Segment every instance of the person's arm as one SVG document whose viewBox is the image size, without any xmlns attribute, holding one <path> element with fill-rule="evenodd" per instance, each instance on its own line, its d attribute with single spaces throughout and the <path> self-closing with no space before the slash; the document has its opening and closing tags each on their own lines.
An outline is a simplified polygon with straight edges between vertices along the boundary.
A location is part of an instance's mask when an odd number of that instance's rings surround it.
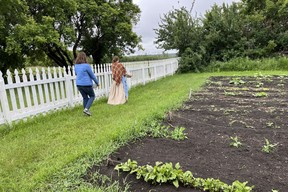
<svg viewBox="0 0 288 192">
<path fill-rule="evenodd" d="M 93 72 L 91 67 L 89 67 L 91 66 L 87 67 L 87 71 L 90 77 L 95 83 L 98 87 L 99 86 L 99 82 L 97 78 L 96 77 L 96 76 Z"/>
<path fill-rule="evenodd" d="M 132 74 L 127 71 L 123 64 L 122 65 L 122 66 L 125 72 L 124 75 L 125 77 L 130 78 L 132 77 Z"/>
<path fill-rule="evenodd" d="M 129 73 L 127 71 L 125 76 L 128 78 L 131 78 L 132 77 L 132 73 Z"/>
</svg>

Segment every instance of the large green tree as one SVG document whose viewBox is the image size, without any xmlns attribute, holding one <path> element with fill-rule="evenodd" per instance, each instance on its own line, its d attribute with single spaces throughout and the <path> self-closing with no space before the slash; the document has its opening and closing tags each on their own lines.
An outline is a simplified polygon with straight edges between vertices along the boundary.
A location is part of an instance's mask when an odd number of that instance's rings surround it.
<svg viewBox="0 0 288 192">
<path fill-rule="evenodd" d="M 139 21 L 140 8 L 130 0 L 53 0 L 19 0 L 15 1 L 11 0 L 5 0 L 6 5 L 13 8 L 17 1 L 21 8 L 21 19 L 11 19 L 3 12 L 0 13 L 0 17 L 5 19 L 5 23 L 0 26 L 7 25 L 11 28 L 1 27 L 1 39 L 5 45 L 1 51 L 10 56 L 16 54 L 21 56 L 18 58 L 30 57 L 34 57 L 38 59 L 45 54 L 59 66 L 66 67 L 73 64 L 73 60 L 76 56 L 77 50 L 82 50 L 86 51 L 88 55 L 92 55 L 95 63 L 100 63 L 102 58 L 106 55 L 110 56 L 113 54 L 122 54 L 125 52 L 133 52 L 141 40 L 132 30 L 132 25 Z M 18 13 L 14 12 L 14 17 L 18 18 Z M 10 63 L 6 63 L 11 67 Z"/>
<path fill-rule="evenodd" d="M 198 29 L 197 31 L 198 24 L 197 20 L 193 19 L 189 11 L 184 7 L 179 8 L 181 9 L 174 9 L 166 14 L 161 18 L 161 22 L 158 29 L 154 29 L 157 36 L 155 43 L 158 44 L 158 48 L 161 48 L 165 50 L 170 50 L 175 49 L 179 51 L 179 55 L 181 56 L 187 48 L 191 46 L 192 42 L 194 45 L 198 38 Z"/>
<path fill-rule="evenodd" d="M 23 56 L 22 54 L 18 52 L 9 54 L 6 50 L 7 48 L 7 43 L 6 39 L 11 33 L 16 25 L 25 21 L 25 17 L 24 13 L 26 8 L 20 1 L 8 0 L 1 0 L 0 13 L 0 69 L 3 73 L 12 66 L 12 68 L 22 67 L 23 60 Z"/>
<path fill-rule="evenodd" d="M 263 1 L 255 0 L 243 0 L 243 9 L 241 10 L 247 17 L 247 24 L 249 32 L 249 36 L 255 38 L 255 44 L 265 47 L 266 53 L 273 52 L 277 52 L 281 51 L 288 50 L 288 22 L 287 24 L 288 16 L 288 0 L 267 0 Z M 271 44 L 275 44 L 275 48 L 271 47 Z"/>
<path fill-rule="evenodd" d="M 180 71 L 199 71 L 212 61 L 218 60 L 223 61 L 236 57 L 242 57 L 259 58 L 273 56 L 284 51 L 288 51 L 288 0 L 267 0 L 263 1 L 255 0 L 242 0 L 242 2 L 219 5 L 215 4 L 206 12 L 202 18 L 192 18 L 191 12 L 185 8 L 179 9 L 175 9 L 164 15 L 162 22 L 156 30 L 157 38 L 156 42 L 160 48 L 167 50 L 172 49 L 176 49 L 182 57 L 180 61 Z"/>
<path fill-rule="evenodd" d="M 80 44 L 87 53 L 93 56 L 94 63 L 100 63 L 104 55 L 108 53 L 112 54 L 123 55 L 124 52 L 129 53 L 134 53 L 134 48 L 138 45 L 141 40 L 132 30 L 134 24 L 138 23 L 140 10 L 138 6 L 132 3 L 132 0 L 124 0 L 122 1 L 106 3 L 105 1 L 98 5 L 95 12 L 91 14 L 91 21 L 90 26 L 84 28 L 83 33 L 83 38 Z M 81 13 L 87 13 L 87 11 Z"/>
</svg>

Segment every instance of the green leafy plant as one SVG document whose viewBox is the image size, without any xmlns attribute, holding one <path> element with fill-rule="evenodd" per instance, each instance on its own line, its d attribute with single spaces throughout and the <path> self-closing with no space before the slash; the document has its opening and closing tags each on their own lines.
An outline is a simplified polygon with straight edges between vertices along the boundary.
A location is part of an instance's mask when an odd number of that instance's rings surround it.
<svg viewBox="0 0 288 192">
<path fill-rule="evenodd" d="M 276 85 L 279 87 L 284 87 L 286 85 L 281 83 Z"/>
<path fill-rule="evenodd" d="M 239 141 L 237 136 L 233 137 L 231 137 L 229 138 L 233 141 L 230 143 L 230 147 L 231 146 L 238 148 L 242 146 L 242 143 Z"/>
<path fill-rule="evenodd" d="M 263 87 L 264 83 L 260 82 L 257 82 L 256 86 L 257 88 L 262 87 Z"/>
<path fill-rule="evenodd" d="M 237 110 L 233 109 L 228 109 L 224 111 L 223 114 L 225 115 L 229 115 L 231 113 L 235 112 Z"/>
<path fill-rule="evenodd" d="M 239 85 L 243 84 L 247 83 L 246 82 L 242 80 L 238 77 L 234 77 L 236 78 L 231 78 L 233 79 L 229 81 L 229 84 Z"/>
<path fill-rule="evenodd" d="M 225 91 L 224 90 L 225 96 L 234 96 L 238 95 L 238 94 L 234 92 L 229 92 Z"/>
<path fill-rule="evenodd" d="M 185 128 L 183 127 L 177 127 L 171 132 L 170 136 L 172 139 L 180 141 L 181 140 L 187 139 L 189 137 L 185 136 L 188 134 L 186 133 L 184 133 Z"/>
<path fill-rule="evenodd" d="M 250 192 L 255 186 L 247 186 L 247 182 L 240 182 L 237 180 L 232 183 L 232 185 L 229 185 L 223 182 L 218 179 L 209 178 L 205 179 L 201 178 L 195 178 L 190 170 L 185 172 L 181 169 L 180 163 L 176 163 L 174 167 L 172 163 L 155 162 L 155 166 L 147 165 L 141 166 L 137 166 L 137 162 L 129 159 L 127 162 L 116 165 L 115 170 L 128 172 L 131 174 L 136 174 L 136 178 L 139 179 L 143 178 L 147 182 L 151 182 L 152 184 L 171 183 L 177 188 L 178 188 L 181 182 L 185 186 L 193 187 L 197 189 L 201 189 L 205 191 L 210 191 L 214 192 L 218 191 L 229 192 Z"/>
<path fill-rule="evenodd" d="M 265 92 L 259 92 L 252 95 L 255 97 L 266 97 L 269 95 Z"/>
<path fill-rule="evenodd" d="M 262 148 L 262 151 L 267 153 L 271 153 L 275 148 L 278 144 L 279 143 L 271 144 L 269 140 L 265 138 L 265 143 Z"/>
<path fill-rule="evenodd" d="M 266 125 L 269 127 L 273 127 L 274 126 L 274 122 L 266 122 Z"/>
<path fill-rule="evenodd" d="M 248 186 L 245 185 L 249 182 L 243 182 L 243 183 L 237 180 L 233 182 L 229 190 L 229 191 L 236 192 L 241 192 L 252 191 L 253 186 L 252 188 Z"/>
<path fill-rule="evenodd" d="M 167 137 L 169 134 L 169 127 L 162 125 L 158 121 L 154 120 L 156 121 L 152 121 L 150 125 L 148 127 L 148 134 L 153 137 L 157 138 L 158 137 Z"/>
</svg>

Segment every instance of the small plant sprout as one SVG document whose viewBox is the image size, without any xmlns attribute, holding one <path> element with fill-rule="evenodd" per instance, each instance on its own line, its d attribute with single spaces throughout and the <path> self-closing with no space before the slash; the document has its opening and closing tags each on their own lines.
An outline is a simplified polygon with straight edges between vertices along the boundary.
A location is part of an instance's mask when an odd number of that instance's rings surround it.
<svg viewBox="0 0 288 192">
<path fill-rule="evenodd" d="M 179 140 L 177 141 L 183 140 L 188 138 L 186 135 L 188 134 L 183 132 L 185 129 L 184 127 L 177 127 L 171 132 L 171 136 L 170 137 L 175 140 Z"/>
<path fill-rule="evenodd" d="M 272 122 L 266 122 L 267 127 L 271 127 L 270 128 L 274 126 L 274 123 Z"/>
<path fill-rule="evenodd" d="M 233 141 L 230 143 L 230 146 L 238 148 L 242 146 L 242 143 L 239 141 L 237 136 L 233 137 L 231 137 L 229 138 Z"/>
<path fill-rule="evenodd" d="M 224 90 L 225 96 L 236 96 L 238 94 L 234 92 L 229 92 L 225 91 Z"/>
<path fill-rule="evenodd" d="M 265 143 L 262 148 L 262 151 L 267 153 L 271 153 L 278 144 L 279 143 L 271 144 L 269 140 L 265 138 Z"/>
<path fill-rule="evenodd" d="M 148 131 L 152 137 L 156 138 L 163 137 L 167 137 L 169 134 L 169 127 L 162 125 L 157 121 L 152 121 L 148 127 Z"/>
<path fill-rule="evenodd" d="M 259 92 L 255 94 L 252 95 L 255 97 L 266 97 L 269 95 L 265 92 Z"/>
<path fill-rule="evenodd" d="M 281 83 L 276 85 L 279 87 L 284 87 L 286 85 Z"/>
<path fill-rule="evenodd" d="M 257 82 L 256 87 L 258 88 L 263 87 L 264 83 L 260 82 Z"/>
<path fill-rule="evenodd" d="M 234 77 L 236 78 L 231 78 L 233 79 L 229 81 L 229 85 L 230 84 L 238 85 L 245 84 L 245 81 L 242 80 L 238 77 Z"/>
<path fill-rule="evenodd" d="M 278 190 L 272 189 L 272 192 L 280 192 Z"/>
</svg>

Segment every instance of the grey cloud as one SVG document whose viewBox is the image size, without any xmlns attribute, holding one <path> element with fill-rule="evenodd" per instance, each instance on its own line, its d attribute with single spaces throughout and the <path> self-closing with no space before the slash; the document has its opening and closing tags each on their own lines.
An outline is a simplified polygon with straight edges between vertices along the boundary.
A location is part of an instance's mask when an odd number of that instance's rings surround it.
<svg viewBox="0 0 288 192">
<path fill-rule="evenodd" d="M 156 35 L 153 29 L 159 28 L 160 19 L 163 15 L 167 13 L 174 8 L 179 8 L 183 6 L 190 10 L 192 4 L 192 0 L 153 0 L 134 0 L 133 2 L 139 6 L 141 10 L 141 17 L 139 22 L 134 28 L 134 30 L 137 34 L 142 36 L 142 44 L 145 50 L 143 51 L 137 51 L 136 54 L 156 54 L 164 52 L 161 50 L 157 49 L 153 42 L 155 41 Z M 240 1 L 238 0 L 220 0 L 206 1 L 196 0 L 195 3 L 192 14 L 197 16 L 204 15 L 206 11 L 211 8 L 214 3 L 219 4 L 225 3 L 232 4 L 230 3 Z"/>
</svg>

